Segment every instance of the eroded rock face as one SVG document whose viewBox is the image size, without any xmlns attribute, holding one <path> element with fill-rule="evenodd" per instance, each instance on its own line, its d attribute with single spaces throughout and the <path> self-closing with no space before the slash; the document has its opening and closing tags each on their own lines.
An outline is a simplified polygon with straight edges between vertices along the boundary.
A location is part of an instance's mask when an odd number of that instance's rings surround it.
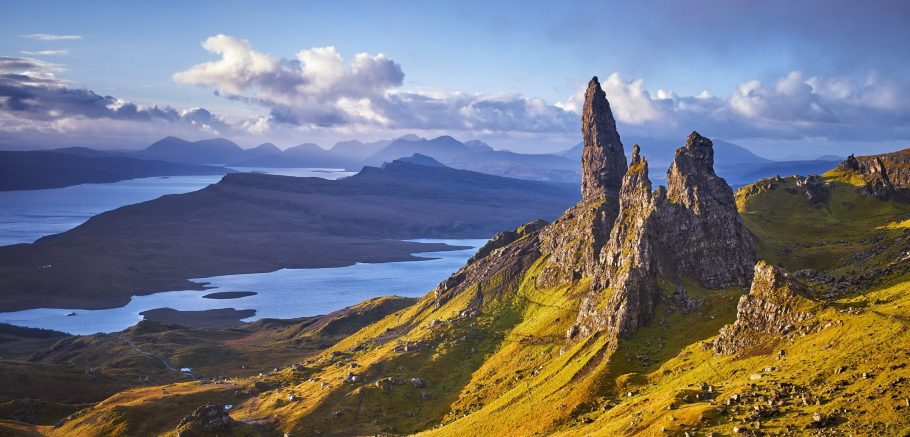
<svg viewBox="0 0 910 437">
<path fill-rule="evenodd" d="M 624 178 L 619 198 L 620 210 L 607 243 L 599 259 L 599 266 L 589 294 L 582 303 L 575 332 L 584 335 L 603 330 L 620 337 L 630 336 L 642 325 L 650 321 L 660 297 L 657 279 L 660 275 L 673 281 L 688 277 L 694 279 L 705 288 L 717 288 L 733 285 L 745 287 L 751 282 L 755 256 L 751 237 L 737 212 L 732 189 L 713 171 L 713 143 L 693 131 L 685 146 L 677 150 L 675 159 L 668 173 L 668 188 L 660 187 L 651 193 L 647 161 L 639 155 L 638 148 L 633 149 L 633 160 Z"/>
<path fill-rule="evenodd" d="M 510 236 L 504 236 L 499 243 L 490 242 L 486 247 L 492 244 L 491 249 L 483 256 L 478 256 L 438 285 L 434 290 L 434 305 L 438 309 L 455 296 L 467 292 L 473 293 L 470 303 L 461 311 L 467 316 L 479 314 L 484 303 L 488 302 L 502 292 L 502 285 L 486 286 L 494 277 L 516 278 L 529 268 L 541 255 L 540 246 L 540 233 L 545 224 L 541 222 L 531 222 L 511 232 Z M 492 281 L 498 284 L 502 281 Z"/>
<path fill-rule="evenodd" d="M 685 146 L 677 150 L 674 161 L 667 174 L 666 202 L 662 205 L 659 219 L 660 239 L 659 249 L 664 252 L 661 273 L 671 277 L 688 276 L 697 280 L 703 287 L 716 288 L 733 285 L 748 287 L 752 279 L 755 256 L 752 238 L 737 211 L 733 192 L 725 180 L 716 175 L 713 168 L 713 143 L 708 139 L 694 132 L 688 136 Z"/>
<path fill-rule="evenodd" d="M 582 117 L 582 133 L 584 146 L 582 156 L 582 201 L 566 213 L 543 232 L 541 238 L 541 251 L 551 258 L 544 272 L 538 279 L 540 286 L 549 287 L 575 280 L 582 276 L 593 276 L 601 252 L 608 239 L 619 210 L 618 196 L 627 167 L 624 151 L 609 104 L 596 76 L 588 83 Z"/>
<path fill-rule="evenodd" d="M 601 196 L 613 196 L 618 192 L 627 169 L 623 146 L 616 128 L 616 124 L 609 104 L 596 76 L 590 80 L 586 91 L 582 117 L 582 132 L 583 140 L 582 169 L 583 173 L 582 186 L 582 194 L 584 199 L 589 199 Z"/>
<path fill-rule="evenodd" d="M 652 197 L 651 182 L 648 176 L 648 163 L 640 154 L 639 148 L 635 144 L 632 154 L 632 161 L 624 178 L 620 194 L 620 213 L 614 224 L 609 241 L 601 258 L 600 269 L 593 282 L 592 291 L 582 300 L 577 325 L 578 329 L 570 331 L 572 337 L 578 333 L 583 337 L 599 329 L 606 329 L 617 335 L 629 335 L 652 317 L 659 297 L 656 281 L 658 272 L 654 247 L 657 242 L 658 231 L 658 205 Z"/>
<path fill-rule="evenodd" d="M 806 296 L 806 291 L 803 285 L 790 276 L 787 272 L 764 261 L 759 261 L 755 267 L 753 280 L 749 294 L 741 297 L 737 307 L 737 318 L 734 323 L 723 327 L 713 345 L 715 351 L 722 354 L 735 354 L 747 352 L 761 345 L 769 336 L 778 338 L 790 333 L 808 329 L 808 322 L 813 316 L 809 310 L 813 304 Z"/>
</svg>

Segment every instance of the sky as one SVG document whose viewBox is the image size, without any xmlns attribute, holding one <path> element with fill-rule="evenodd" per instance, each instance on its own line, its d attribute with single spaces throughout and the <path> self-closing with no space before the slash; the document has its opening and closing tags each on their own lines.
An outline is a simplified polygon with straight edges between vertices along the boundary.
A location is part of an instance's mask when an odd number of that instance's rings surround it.
<svg viewBox="0 0 910 437">
<path fill-rule="evenodd" d="M 773 158 L 809 158 L 825 154 L 876 153 L 910 146 L 910 3 L 901 1 L 763 1 L 725 0 L 610 2 L 467 1 L 452 2 L 396 1 L 375 2 L 107 1 L 78 2 L 66 1 L 4 2 L 0 16 L 0 149 L 36 149 L 78 145 L 107 149 L 139 148 L 169 134 L 191 139 L 226 137 L 247 148 L 269 141 L 283 148 L 310 141 L 328 147 L 340 140 L 373 141 L 413 133 L 426 137 L 448 134 L 462 140 L 481 139 L 497 148 L 536 153 L 563 150 L 580 141 L 580 114 L 584 88 L 593 75 L 600 77 L 622 134 L 643 141 L 682 141 L 690 130 L 743 145 L 760 155 Z"/>
</svg>

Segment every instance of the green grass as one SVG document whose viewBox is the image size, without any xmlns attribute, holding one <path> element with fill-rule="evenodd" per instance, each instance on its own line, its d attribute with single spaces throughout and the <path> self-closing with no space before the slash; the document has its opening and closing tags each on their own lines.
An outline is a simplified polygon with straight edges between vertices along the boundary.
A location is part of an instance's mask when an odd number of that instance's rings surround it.
<svg viewBox="0 0 910 437">
<path fill-rule="evenodd" d="M 89 415 L 56 432 L 89 435 L 168 432 L 180 418 L 205 402 L 232 399 L 235 420 L 252 421 L 275 417 L 277 431 L 298 434 L 346 435 L 383 433 L 453 435 L 673 435 L 695 430 L 729 435 L 759 407 L 764 408 L 772 396 L 780 399 L 779 414 L 760 419 L 763 433 L 804 435 L 814 413 L 834 415 L 831 434 L 903 435 L 910 431 L 910 350 L 910 273 L 896 267 L 869 286 L 799 307 L 814 314 L 809 330 L 780 337 L 760 333 L 762 346 L 739 356 L 717 355 L 709 346 L 721 327 L 735 321 L 737 301 L 746 291 L 734 288 L 707 291 L 692 281 L 683 281 L 690 297 L 703 302 L 692 314 L 672 309 L 671 295 L 676 285 L 661 280 L 661 299 L 654 318 L 631 337 L 614 342 L 602 334 L 571 342 L 565 332 L 576 322 L 579 302 L 591 283 L 586 278 L 547 288 L 539 286 L 553 261 L 545 256 L 528 267 L 485 274 L 480 316 L 465 318 L 457 316 L 477 298 L 477 284 L 470 284 L 438 308 L 432 295 L 363 327 L 325 351 L 311 357 L 303 370 L 288 369 L 235 381 L 243 390 L 260 382 L 258 393 L 242 399 L 231 398 L 226 387 L 174 384 L 166 397 L 158 387 L 121 392 L 92 409 Z M 855 175 L 831 173 L 824 176 L 831 189 L 828 204 L 811 205 L 794 190 L 795 179 L 785 178 L 772 187 L 753 185 L 737 192 L 737 204 L 749 229 L 757 238 L 758 257 L 793 270 L 812 268 L 837 276 L 859 275 L 885 268 L 910 248 L 906 232 L 910 205 L 897 200 L 883 201 L 859 195 Z M 424 378 L 429 386 L 419 389 L 408 384 L 383 389 L 374 383 L 383 377 Z M 271 335 L 227 342 L 255 342 L 257 338 L 299 339 L 299 334 L 279 329 Z M 342 381 L 349 371 L 362 375 L 363 383 L 352 384 Z M 749 396 L 729 408 L 724 400 L 735 394 Z M 165 344 L 180 344 L 182 333 L 170 333 Z M 712 385 L 712 396 L 702 397 L 701 383 Z M 401 344 L 422 345 L 404 352 Z M 205 357 L 186 355 L 188 363 Z M 237 432 L 252 432 L 259 429 L 246 427 Z"/>
</svg>

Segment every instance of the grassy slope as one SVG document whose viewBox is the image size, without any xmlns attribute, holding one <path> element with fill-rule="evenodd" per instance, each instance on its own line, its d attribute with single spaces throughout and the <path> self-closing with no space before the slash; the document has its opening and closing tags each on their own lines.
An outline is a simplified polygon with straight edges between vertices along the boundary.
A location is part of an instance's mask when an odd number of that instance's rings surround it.
<svg viewBox="0 0 910 437">
<path fill-rule="evenodd" d="M 436 309 L 430 296 L 355 333 L 298 370 L 286 369 L 260 377 L 235 381 L 240 387 L 259 382 L 270 387 L 247 399 L 235 399 L 234 419 L 248 421 L 276 418 L 275 430 L 299 433 L 356 434 L 423 432 L 444 435 L 524 435 L 543 433 L 618 435 L 675 433 L 695 429 L 730 434 L 734 425 L 755 422 L 749 417 L 777 391 L 780 413 L 760 420 L 763 431 L 802 433 L 816 411 L 835 416 L 836 432 L 869 435 L 898 435 L 909 431 L 910 337 L 907 333 L 910 275 L 898 269 L 866 290 L 854 290 L 828 302 L 816 302 L 814 323 L 822 329 L 807 335 L 765 339 L 765 348 L 745 356 L 720 356 L 707 346 L 720 327 L 734 320 L 740 289 L 706 290 L 687 283 L 688 294 L 705 302 L 694 314 L 675 312 L 664 299 L 653 322 L 630 339 L 612 345 L 598 335 L 573 344 L 565 341 L 565 331 L 574 322 L 579 299 L 587 286 L 586 279 L 564 286 L 540 290 L 535 279 L 547 266 L 545 257 L 518 277 L 494 277 L 483 290 L 491 290 L 478 317 L 460 318 L 457 314 L 474 300 L 473 289 L 466 290 Z M 792 270 L 815 268 L 836 275 L 858 274 L 886 266 L 910 247 L 904 224 L 910 214 L 910 205 L 896 201 L 881 201 L 859 196 L 849 175 L 827 174 L 832 196 L 827 206 L 816 207 L 784 189 L 794 180 L 786 180 L 775 190 L 746 187 L 736 195 L 740 210 L 758 241 L 759 256 Z M 142 405 L 142 412 L 165 410 L 170 421 L 207 401 L 225 399 L 222 387 L 185 385 L 189 395 L 160 397 L 160 392 L 136 390 L 115 396 L 92 410 L 92 417 L 119 417 L 118 421 L 99 425 L 78 419 L 62 431 L 108 433 L 125 423 L 139 423 L 132 408 Z M 406 384 L 380 388 L 374 382 L 389 376 L 425 378 L 426 389 Z M 715 387 L 708 399 L 696 399 L 701 382 Z M 726 408 L 724 401 L 733 394 L 745 394 L 741 403 Z M 363 376 L 363 383 L 344 383 L 348 371 Z M 665 296 L 673 287 L 662 283 Z"/>
</svg>

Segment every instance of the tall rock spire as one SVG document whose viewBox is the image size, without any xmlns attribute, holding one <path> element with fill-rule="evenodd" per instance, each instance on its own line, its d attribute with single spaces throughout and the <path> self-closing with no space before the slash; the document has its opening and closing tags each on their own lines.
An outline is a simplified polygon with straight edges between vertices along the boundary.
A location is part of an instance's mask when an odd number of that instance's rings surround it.
<svg viewBox="0 0 910 437">
<path fill-rule="evenodd" d="M 616 128 L 616 124 L 609 104 L 596 76 L 590 80 L 586 91 L 582 117 L 582 133 L 584 147 L 582 157 L 582 193 L 584 200 L 605 195 L 613 197 L 618 194 L 624 176 L 627 170 L 627 165 L 622 144 Z"/>
</svg>

